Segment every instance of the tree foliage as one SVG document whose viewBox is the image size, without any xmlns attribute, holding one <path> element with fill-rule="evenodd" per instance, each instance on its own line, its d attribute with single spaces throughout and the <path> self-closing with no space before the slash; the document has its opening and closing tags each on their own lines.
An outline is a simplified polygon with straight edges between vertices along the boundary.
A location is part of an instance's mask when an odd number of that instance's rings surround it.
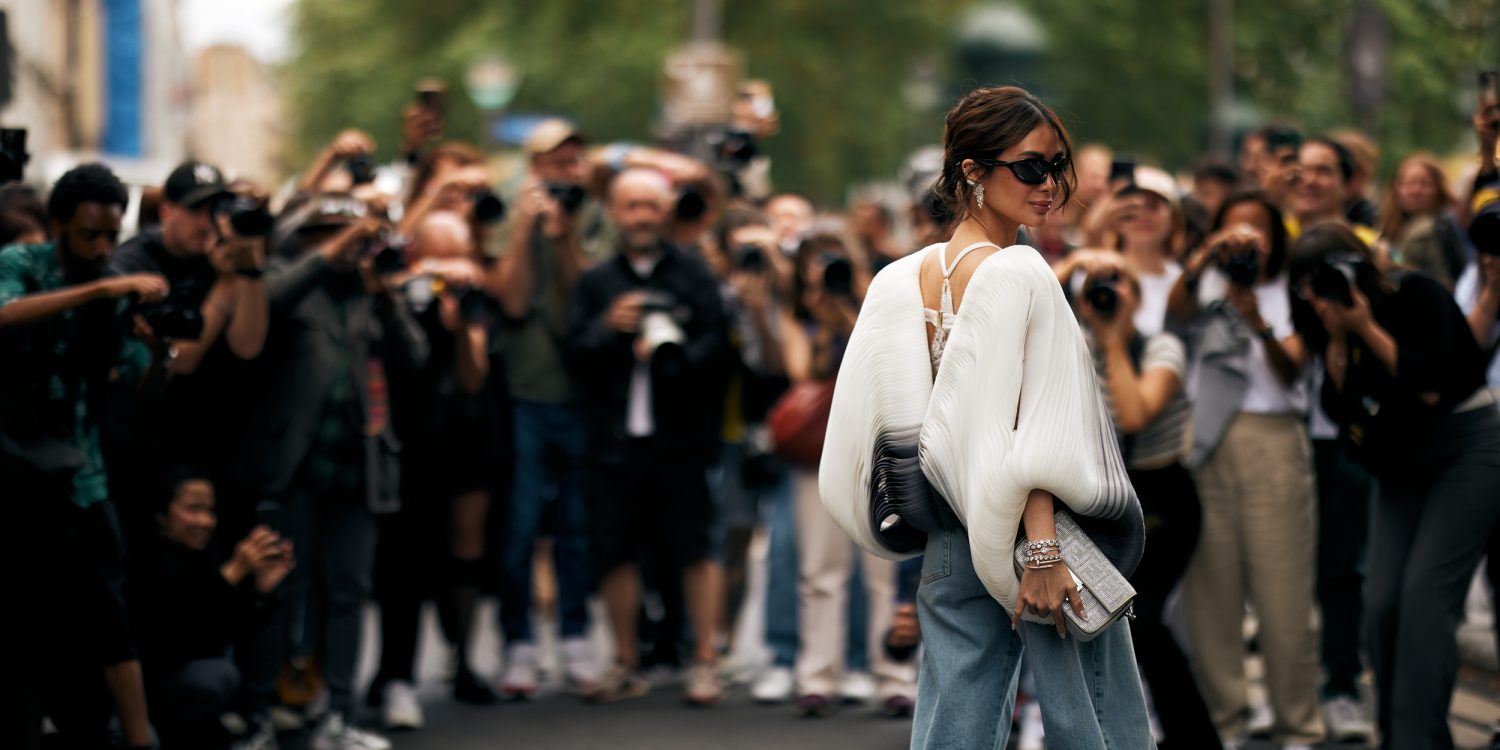
<svg viewBox="0 0 1500 750">
<path fill-rule="evenodd" d="M 912 146 L 939 141 L 942 109 L 974 85 L 1016 82 L 1036 88 L 1058 105 L 1078 141 L 1098 140 L 1172 168 L 1188 165 L 1204 152 L 1208 123 L 1206 0 L 1092 0 L 1087 3 L 1014 0 L 1043 23 L 1049 46 L 1038 67 L 979 78 L 957 55 L 955 27 L 973 5 L 969 0 L 764 0 L 754 3 L 725 3 L 724 41 L 744 54 L 746 74 L 772 82 L 783 131 L 764 146 L 774 158 L 777 186 L 837 201 L 849 185 L 892 175 Z M 462 92 L 465 70 L 478 55 L 500 53 L 520 64 L 526 75 L 510 111 L 561 113 L 575 118 L 596 141 L 649 141 L 657 110 L 663 58 L 689 36 L 690 0 L 552 0 L 546 3 L 378 0 L 299 0 L 294 7 L 294 52 L 281 72 L 296 118 L 293 163 L 299 163 L 341 128 L 354 125 L 372 132 L 389 156 L 398 142 L 399 115 L 418 79 L 437 75 L 450 83 L 450 134 L 482 141 L 482 122 Z M 1493 0 L 1365 0 L 1384 13 L 1390 28 L 1384 104 L 1376 111 L 1375 132 L 1387 164 L 1414 147 L 1443 150 L 1463 143 L 1476 68 L 1500 66 L 1500 12 Z M 1261 120 L 1288 119 L 1312 131 L 1351 123 L 1348 22 L 1359 0 L 1293 0 L 1259 3 L 1237 2 L 1233 26 L 1236 95 L 1241 107 Z M 915 66 L 925 61 L 941 68 L 944 97 L 931 111 L 914 111 L 904 92 Z"/>
</svg>

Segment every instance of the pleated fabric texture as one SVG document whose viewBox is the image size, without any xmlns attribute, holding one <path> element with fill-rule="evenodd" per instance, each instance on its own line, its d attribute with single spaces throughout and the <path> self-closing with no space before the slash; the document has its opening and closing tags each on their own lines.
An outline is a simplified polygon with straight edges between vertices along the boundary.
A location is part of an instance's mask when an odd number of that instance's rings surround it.
<svg viewBox="0 0 1500 750">
<path fill-rule="evenodd" d="M 888 266 L 872 282 L 840 369 L 820 472 L 822 500 L 841 528 L 865 550 L 896 559 L 920 553 L 923 532 L 936 528 L 936 502 L 945 501 L 967 530 L 976 572 L 990 594 L 1010 611 L 1016 606 L 1019 582 L 1014 570 L 1013 551 L 1027 497 L 1034 487 L 1051 492 L 1123 575 L 1132 574 L 1143 552 L 1144 530 L 1140 508 L 1125 467 L 1082 332 L 1051 269 L 1033 248 L 1018 245 L 996 252 L 981 263 L 968 283 L 936 377 L 932 377 L 918 272 L 923 258 L 936 244 Z M 903 523 L 888 523 L 893 514 Z"/>
</svg>

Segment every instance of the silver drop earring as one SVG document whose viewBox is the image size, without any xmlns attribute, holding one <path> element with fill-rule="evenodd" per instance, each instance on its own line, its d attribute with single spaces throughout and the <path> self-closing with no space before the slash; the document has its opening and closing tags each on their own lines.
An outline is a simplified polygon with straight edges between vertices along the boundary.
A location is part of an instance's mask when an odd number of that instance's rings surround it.
<svg viewBox="0 0 1500 750">
<path fill-rule="evenodd" d="M 984 206 L 984 201 L 985 189 L 983 183 L 977 183 L 975 188 L 976 202 L 977 209 L 982 210 Z"/>
</svg>

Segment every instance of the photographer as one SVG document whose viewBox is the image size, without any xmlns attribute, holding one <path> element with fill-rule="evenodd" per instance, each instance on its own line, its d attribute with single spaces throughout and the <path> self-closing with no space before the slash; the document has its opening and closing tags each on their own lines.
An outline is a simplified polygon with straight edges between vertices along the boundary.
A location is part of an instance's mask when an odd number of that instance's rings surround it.
<svg viewBox="0 0 1500 750">
<path fill-rule="evenodd" d="M 846 650 L 848 630 L 859 628 L 870 634 L 865 644 L 881 710 L 891 716 L 911 715 L 915 699 L 915 665 L 895 663 L 886 653 L 882 638 L 890 627 L 896 603 L 896 566 L 892 561 L 856 551 L 823 506 L 819 498 L 817 468 L 822 445 L 816 445 L 819 455 L 787 456 L 792 459 L 796 547 L 798 562 L 798 619 L 799 641 L 795 668 L 797 693 L 796 710 L 806 716 L 823 716 L 834 710 L 848 658 Z M 780 334 L 786 371 L 794 389 L 823 388 L 829 395 L 859 310 L 856 279 L 859 274 L 844 243 L 837 237 L 818 232 L 803 240 L 795 257 L 794 305 L 782 311 Z M 868 606 L 868 622 L 853 622 L 847 617 L 848 588 L 857 566 L 862 574 Z M 815 415 L 809 409 L 807 431 L 826 430 L 827 411 Z"/>
<path fill-rule="evenodd" d="M 1376 677 L 1379 728 L 1385 748 L 1453 748 L 1447 717 L 1459 661 L 1456 639 L 1468 583 L 1485 550 L 1486 535 L 1475 531 L 1492 529 L 1500 509 L 1490 498 L 1500 476 L 1500 417 L 1484 380 L 1485 361 L 1462 313 L 1442 285 L 1416 273 L 1388 280 L 1373 266 L 1368 249 L 1346 228 L 1332 224 L 1309 231 L 1295 245 L 1291 284 L 1316 312 L 1317 320 L 1303 323 L 1303 334 L 1324 358 L 1328 373 L 1321 395 L 1325 410 L 1341 427 L 1341 436 L 1375 477 L 1377 489 L 1371 525 L 1368 586 L 1370 651 Z"/>
<path fill-rule="evenodd" d="M 218 523 L 214 485 L 189 471 L 164 483 L 166 501 L 157 503 L 158 534 L 140 549 L 133 549 L 127 592 L 136 633 L 140 634 L 141 660 L 155 724 L 167 749 L 211 747 L 224 734 L 218 720 L 237 696 L 241 676 L 229 654 L 232 644 L 264 627 L 269 617 L 270 596 L 296 564 L 291 543 L 264 526 L 258 526 L 231 548 L 228 560 L 212 548 Z"/>
<path fill-rule="evenodd" d="M 271 215 L 261 206 L 230 191 L 218 169 L 205 163 L 187 162 L 174 169 L 164 184 L 160 226 L 140 233 L 114 252 L 110 264 L 115 273 L 158 273 L 167 279 L 172 292 L 160 303 L 140 308 L 153 337 L 167 348 L 172 377 L 161 392 L 146 400 L 114 387 L 105 439 L 105 453 L 115 467 L 113 484 L 133 531 L 154 531 L 154 495 L 163 465 L 199 466 L 211 480 L 221 480 L 245 402 L 224 398 L 225 393 L 245 390 L 246 362 L 259 357 L 268 333 L 269 308 L 264 281 L 265 235 L 271 228 Z M 246 529 L 244 514 L 230 514 L 232 528 Z"/>
<path fill-rule="evenodd" d="M 1300 232 L 1325 223 L 1335 223 L 1347 225 L 1368 246 L 1373 246 L 1376 239 L 1375 231 L 1366 225 L 1350 223 L 1346 217 L 1346 208 L 1354 194 L 1353 185 L 1357 169 L 1353 154 L 1342 144 L 1327 138 L 1310 138 L 1300 144 L 1296 166 L 1290 174 L 1290 190 L 1286 201 L 1292 221 L 1288 221 L 1288 232 L 1294 240 Z"/>
<path fill-rule="evenodd" d="M 1169 333 L 1142 334 L 1133 323 L 1141 306 L 1141 282 L 1133 265 L 1118 263 L 1089 275 L 1083 285 L 1079 314 L 1089 331 L 1096 372 L 1121 439 L 1121 452 L 1142 506 L 1147 528 L 1146 553 L 1130 580 L 1137 592 L 1132 630 L 1137 659 L 1149 684 L 1168 747 L 1217 748 L 1222 744 L 1182 650 L 1163 618 L 1168 598 L 1185 573 L 1202 531 L 1202 508 L 1193 478 L 1179 460 L 1192 411 L 1183 389 L 1187 353 L 1181 340 Z"/>
<path fill-rule="evenodd" d="M 637 619 L 641 602 L 640 562 L 649 555 L 666 555 L 673 565 L 666 574 L 680 573 L 693 630 L 695 664 L 687 680 L 687 700 L 707 706 L 721 701 L 725 692 L 715 671 L 716 643 L 723 603 L 721 566 L 712 558 L 709 535 L 713 512 L 706 481 L 722 410 L 729 355 L 725 314 L 716 282 L 705 264 L 664 242 L 663 233 L 671 212 L 672 186 L 659 172 L 629 169 L 617 176 L 611 187 L 608 207 L 621 237 L 617 256 L 583 273 L 574 292 L 568 313 L 567 355 L 581 392 L 588 395 L 591 455 L 590 494 L 595 561 L 615 640 L 617 662 L 590 696 L 600 702 L 639 697 L 650 688 L 639 671 Z"/>
<path fill-rule="evenodd" d="M 99 422 L 109 381 L 143 382 L 161 371 L 162 363 L 128 333 L 132 323 L 128 298 L 154 304 L 168 295 L 167 281 L 155 274 L 107 275 L 107 263 L 118 239 L 127 191 L 104 165 L 88 164 L 66 172 L 54 185 L 47 206 L 53 241 L 35 245 L 12 245 L 0 251 L 0 348 L 6 364 L 0 371 L 0 480 L 7 489 L 14 533 L 3 558 L 8 570 L 25 572 L 17 578 L 16 611 L 30 613 L 18 621 L 23 632 L 18 642 L 30 645 L 14 654 L 3 688 L 16 693 L 0 697 L 4 709 L 0 743 L 7 747 L 38 748 L 43 709 L 66 741 L 82 746 L 103 740 L 113 698 L 129 745 L 151 745 L 140 667 L 132 645 L 122 593 L 123 542 L 100 449 Z"/>
<path fill-rule="evenodd" d="M 483 273 L 473 261 L 475 247 L 468 222 L 459 214 L 445 211 L 431 214 L 418 226 L 407 251 L 408 275 L 399 288 L 425 333 L 432 352 L 423 370 L 391 379 L 393 422 L 402 441 L 402 510 L 381 518 L 374 577 L 375 594 L 381 610 L 381 655 L 379 669 L 370 687 L 370 704 L 381 706 L 386 728 L 419 729 L 425 724 L 415 681 L 421 605 L 430 594 L 436 601 L 440 622 L 457 658 L 452 693 L 458 701 L 474 704 L 494 703 L 496 695 L 472 669 L 467 648 L 481 584 L 492 578 L 485 571 L 487 516 L 497 475 L 500 418 L 497 392 L 489 386 L 489 330 L 496 317 L 494 302 L 477 287 Z"/>
<path fill-rule="evenodd" d="M 353 683 L 360 644 L 362 607 L 369 594 L 376 533 L 375 516 L 399 508 L 399 447 L 390 420 L 389 381 L 419 371 L 427 361 L 429 343 L 404 300 L 395 294 L 387 279 L 405 266 L 384 222 L 371 218 L 368 207 L 348 195 L 316 195 L 282 218 L 285 238 L 265 276 L 273 326 L 259 390 L 254 396 L 231 471 L 247 493 L 258 500 L 263 522 L 294 543 L 303 561 L 277 594 L 280 601 L 271 627 L 256 645 L 247 664 L 247 683 L 256 704 L 258 732 L 270 731 L 263 718 L 289 645 L 294 622 L 310 606 L 323 611 L 322 632 L 308 633 L 303 648 L 316 653 L 330 693 L 329 712 L 313 740 L 318 747 L 370 749 L 388 746 L 388 742 L 351 726 Z"/>
<path fill-rule="evenodd" d="M 501 304 L 504 320 L 499 332 L 513 409 L 515 458 L 514 475 L 500 550 L 500 625 L 507 645 L 501 691 L 506 698 L 529 698 L 538 688 L 536 640 L 532 631 L 532 560 L 541 522 L 549 499 L 555 497 L 556 524 L 554 546 L 559 591 L 560 661 L 568 682 L 576 688 L 589 689 L 596 677 L 593 652 L 585 636 L 588 624 L 587 599 L 591 584 L 584 478 L 588 428 L 575 375 L 564 365 L 563 343 L 568 331 L 566 316 L 579 275 L 595 261 L 583 249 L 597 205 L 586 193 L 585 180 L 589 173 L 582 136 L 564 120 L 550 120 L 539 124 L 524 146 L 530 161 L 527 177 L 497 238 L 506 244 L 502 255 L 488 268 L 482 287 Z"/>
<path fill-rule="evenodd" d="M 1250 732 L 1241 625 L 1247 597 L 1259 616 L 1261 653 L 1266 658 L 1272 735 L 1281 744 L 1314 743 L 1325 734 L 1317 702 L 1317 635 L 1313 622 L 1316 511 L 1312 460 L 1306 425 L 1305 347 L 1293 327 L 1291 299 L 1285 283 L 1286 232 L 1281 214 L 1260 192 L 1229 197 L 1221 208 L 1213 235 L 1189 260 L 1171 295 L 1171 309 L 1193 326 L 1189 388 L 1194 397 L 1193 438 L 1186 466 L 1194 470 L 1203 508 L 1203 533 L 1185 579 L 1185 601 L 1201 688 L 1222 737 L 1235 742 Z"/>
</svg>

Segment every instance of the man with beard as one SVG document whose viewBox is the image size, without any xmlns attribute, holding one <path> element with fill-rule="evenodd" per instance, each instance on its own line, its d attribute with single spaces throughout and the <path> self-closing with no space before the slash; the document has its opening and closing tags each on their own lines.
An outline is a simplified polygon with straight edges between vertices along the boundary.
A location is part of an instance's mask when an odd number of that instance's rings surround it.
<svg viewBox="0 0 1500 750">
<path fill-rule="evenodd" d="M 56 182 L 47 205 L 54 242 L 6 247 L 0 254 L 0 382 L 0 485 L 6 489 L 9 537 L 5 546 L 5 569 L 25 572 L 15 578 L 14 625 L 24 629 L 0 672 L 6 675 L 0 694 L 0 747 L 39 748 L 43 710 L 51 718 L 66 747 L 94 747 L 105 740 L 112 696 L 129 746 L 151 745 L 140 667 L 132 646 L 122 597 L 123 549 L 100 449 L 97 419 L 108 382 L 133 380 L 164 370 L 140 341 L 129 337 L 131 302 L 158 302 L 168 294 L 167 282 L 157 274 L 103 275 L 118 238 L 127 195 L 120 181 L 103 165 L 89 164 L 68 171 Z"/>
<path fill-rule="evenodd" d="M 570 303 L 565 351 L 589 411 L 591 460 L 588 492 L 595 562 L 615 640 L 617 661 L 589 697 L 604 703 L 642 696 L 649 686 L 639 672 L 637 617 L 641 603 L 641 564 L 665 557 L 664 575 L 680 575 L 694 636 L 694 665 L 687 680 L 686 697 L 692 704 L 707 705 L 721 701 L 724 692 L 715 672 L 715 636 L 723 606 L 722 568 L 711 556 L 709 537 L 712 513 L 705 472 L 717 448 L 729 351 L 726 316 L 715 279 L 706 264 L 663 241 L 663 232 L 672 210 L 673 191 L 668 178 L 652 170 L 627 169 L 615 179 L 608 199 L 609 213 L 620 234 L 619 254 L 582 274 Z"/>
</svg>

